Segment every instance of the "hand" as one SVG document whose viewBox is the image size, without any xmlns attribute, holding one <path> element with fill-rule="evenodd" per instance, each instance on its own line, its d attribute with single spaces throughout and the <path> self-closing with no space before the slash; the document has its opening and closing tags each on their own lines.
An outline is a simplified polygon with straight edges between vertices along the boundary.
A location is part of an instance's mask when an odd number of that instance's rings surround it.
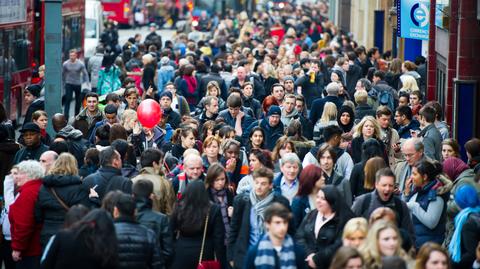
<svg viewBox="0 0 480 269">
<path fill-rule="evenodd" d="M 92 188 L 90 188 L 89 198 L 98 198 L 99 196 L 97 192 Z"/>
<path fill-rule="evenodd" d="M 140 123 L 136 123 L 133 128 L 133 135 L 139 135 L 141 133 L 142 129 L 140 125 Z"/>
<path fill-rule="evenodd" d="M 12 253 L 12 257 L 15 262 L 20 261 L 21 259 L 21 252 L 19 251 L 13 250 Z"/>
<path fill-rule="evenodd" d="M 392 149 L 396 152 L 399 152 L 400 150 L 400 145 L 396 143 L 392 145 Z"/>
<path fill-rule="evenodd" d="M 233 216 L 233 212 L 234 208 L 231 206 L 230 205 L 227 209 L 227 213 L 228 217 L 232 218 L 231 217 Z"/>
<path fill-rule="evenodd" d="M 236 117 L 237 120 L 241 120 L 244 116 L 246 114 L 242 111 L 239 111 L 239 112 Z"/>
<path fill-rule="evenodd" d="M 228 171 L 227 172 L 233 173 L 235 171 L 236 165 L 236 159 L 234 158 L 230 158 L 232 159 L 227 160 L 226 164 L 226 168 L 224 168 Z"/>
<path fill-rule="evenodd" d="M 315 254 L 313 253 L 308 256 L 307 257 L 305 260 L 307 262 L 308 266 L 312 268 L 316 268 L 316 265 L 314 261 L 313 262 L 313 257 Z"/>
<path fill-rule="evenodd" d="M 405 184 L 405 188 L 404 193 L 405 195 L 409 195 L 410 193 L 411 187 L 413 183 L 413 181 L 411 177 L 408 179 L 407 180 Z"/>
<path fill-rule="evenodd" d="M 229 262 L 231 267 L 233 268 L 234 267 L 234 263 L 235 262 L 231 261 Z"/>
<path fill-rule="evenodd" d="M 151 96 L 149 97 L 153 97 L 153 88 L 151 85 L 147 90 L 146 95 Z"/>
</svg>

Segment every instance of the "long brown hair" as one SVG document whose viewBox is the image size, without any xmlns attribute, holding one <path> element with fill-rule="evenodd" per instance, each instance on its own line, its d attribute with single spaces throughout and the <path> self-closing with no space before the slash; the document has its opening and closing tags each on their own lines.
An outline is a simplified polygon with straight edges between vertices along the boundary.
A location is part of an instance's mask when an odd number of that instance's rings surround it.
<svg viewBox="0 0 480 269">
<path fill-rule="evenodd" d="M 416 257 L 415 265 L 415 269 L 424 269 L 426 268 L 426 264 L 429 259 L 432 252 L 436 251 L 441 253 L 446 257 L 447 263 L 447 268 L 450 269 L 451 267 L 451 263 L 450 258 L 448 253 L 443 247 L 436 243 L 430 242 L 426 242 L 428 243 L 423 244 L 418 253 Z"/>
<path fill-rule="evenodd" d="M 227 187 L 228 183 L 228 178 L 224 167 L 219 163 L 213 163 L 208 169 L 205 179 L 205 184 L 206 188 L 213 188 L 213 185 L 216 179 L 222 174 L 224 174 L 226 182 L 225 183 L 225 187 Z"/>
<path fill-rule="evenodd" d="M 366 163 L 364 169 L 364 183 L 363 188 L 367 190 L 372 190 L 375 186 L 375 176 L 376 172 L 382 168 L 383 168 L 387 167 L 383 158 L 381 157 L 376 157 L 369 159 Z"/>
</svg>

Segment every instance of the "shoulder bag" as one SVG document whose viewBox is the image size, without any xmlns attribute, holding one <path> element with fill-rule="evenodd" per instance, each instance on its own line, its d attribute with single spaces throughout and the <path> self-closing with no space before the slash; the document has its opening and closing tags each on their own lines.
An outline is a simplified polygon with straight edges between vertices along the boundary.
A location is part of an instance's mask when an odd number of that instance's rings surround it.
<svg viewBox="0 0 480 269">
<path fill-rule="evenodd" d="M 203 257 L 204 246 L 205 244 L 207 229 L 209 216 L 209 212 L 208 211 L 206 218 L 204 231 L 202 241 L 200 254 L 199 261 L 197 268 L 198 269 L 220 269 L 221 267 L 220 263 L 216 260 L 208 261 L 202 261 Z"/>
</svg>

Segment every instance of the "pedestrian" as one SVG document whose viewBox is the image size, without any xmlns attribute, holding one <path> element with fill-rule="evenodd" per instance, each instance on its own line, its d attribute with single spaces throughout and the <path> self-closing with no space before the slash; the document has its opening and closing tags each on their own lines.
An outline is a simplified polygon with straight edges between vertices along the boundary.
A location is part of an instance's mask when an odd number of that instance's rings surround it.
<svg viewBox="0 0 480 269">
<path fill-rule="evenodd" d="M 417 254 L 415 265 L 415 269 L 451 269 L 451 263 L 449 253 L 443 248 L 439 244 L 433 243 L 425 243 L 420 249 Z"/>
<path fill-rule="evenodd" d="M 88 83 L 89 81 L 88 73 L 84 64 L 78 57 L 78 53 L 76 49 L 71 49 L 69 52 L 69 59 L 63 63 L 63 68 L 62 75 L 64 86 L 65 93 L 64 100 L 64 113 L 68 121 L 70 112 L 70 103 L 72 102 L 73 94 L 75 92 L 75 116 L 80 112 L 81 104 L 83 100 L 83 95 L 81 97 L 82 83 Z"/>
<path fill-rule="evenodd" d="M 39 160 L 42 153 L 48 150 L 48 147 L 41 142 L 41 132 L 40 127 L 36 124 L 31 122 L 24 125 L 20 131 L 23 135 L 25 147 L 16 152 L 15 156 L 13 160 L 13 164 L 17 164 L 22 161 L 29 160 Z"/>
<path fill-rule="evenodd" d="M 350 247 L 341 247 L 336 253 L 329 268 L 330 269 L 335 269 L 358 268 L 363 268 L 365 267 L 365 263 L 362 255 L 359 251 L 354 248 Z"/>
</svg>

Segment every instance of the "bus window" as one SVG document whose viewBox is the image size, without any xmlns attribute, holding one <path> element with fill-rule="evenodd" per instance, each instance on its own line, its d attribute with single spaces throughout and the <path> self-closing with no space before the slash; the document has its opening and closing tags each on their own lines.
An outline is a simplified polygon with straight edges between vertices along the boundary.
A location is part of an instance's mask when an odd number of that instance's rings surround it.
<svg viewBox="0 0 480 269">
<path fill-rule="evenodd" d="M 29 48 L 28 49 L 30 41 L 29 43 L 27 32 L 28 34 L 27 28 L 28 26 L 24 26 L 16 29 L 15 34 L 15 38 L 13 44 L 13 53 L 16 64 L 18 70 L 22 70 L 28 68 L 29 66 L 28 56 Z"/>
</svg>

